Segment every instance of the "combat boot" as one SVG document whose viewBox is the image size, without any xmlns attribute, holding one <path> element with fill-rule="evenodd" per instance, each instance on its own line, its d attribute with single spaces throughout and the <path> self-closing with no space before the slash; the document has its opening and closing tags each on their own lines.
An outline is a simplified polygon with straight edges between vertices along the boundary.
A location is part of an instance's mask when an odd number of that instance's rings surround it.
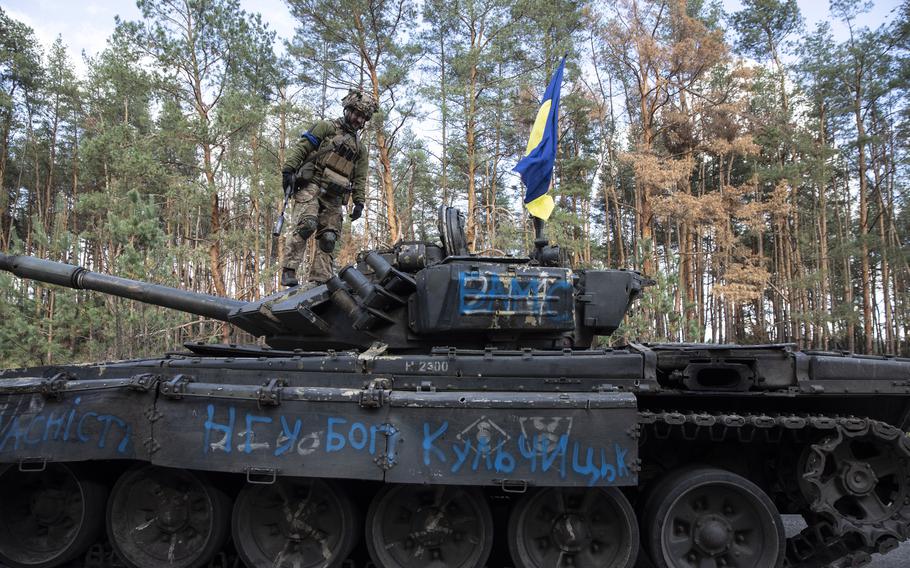
<svg viewBox="0 0 910 568">
<path fill-rule="evenodd" d="M 293 287 L 298 285 L 298 281 L 295 269 L 287 268 L 283 268 L 281 275 L 281 285 L 288 287 Z"/>
</svg>

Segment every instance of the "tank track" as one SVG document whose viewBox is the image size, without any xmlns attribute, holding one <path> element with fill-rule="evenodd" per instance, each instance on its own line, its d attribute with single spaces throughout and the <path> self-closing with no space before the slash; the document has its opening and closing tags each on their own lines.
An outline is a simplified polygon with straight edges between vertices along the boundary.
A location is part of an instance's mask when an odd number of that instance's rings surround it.
<svg viewBox="0 0 910 568">
<path fill-rule="evenodd" d="M 641 426 L 651 426 L 649 434 L 659 438 L 666 438 L 675 434 L 691 440 L 706 435 L 713 441 L 733 439 L 749 443 L 759 437 L 770 443 L 779 443 L 788 434 L 815 436 L 818 441 L 807 446 L 809 453 L 804 465 L 803 483 L 799 484 L 807 507 L 803 514 L 809 526 L 787 541 L 784 568 L 855 568 L 871 562 L 871 553 L 889 553 L 910 535 L 910 438 L 899 429 L 886 423 L 868 418 L 799 414 L 773 415 L 767 414 L 655 412 L 645 410 L 639 413 Z M 834 479 L 831 465 L 839 448 L 851 440 L 864 440 L 890 449 L 897 463 L 893 464 L 902 474 L 895 477 L 903 482 L 897 489 L 898 498 L 886 517 L 866 522 L 843 513 L 832 498 Z M 854 469 L 861 474 L 872 467 L 858 459 Z"/>
</svg>

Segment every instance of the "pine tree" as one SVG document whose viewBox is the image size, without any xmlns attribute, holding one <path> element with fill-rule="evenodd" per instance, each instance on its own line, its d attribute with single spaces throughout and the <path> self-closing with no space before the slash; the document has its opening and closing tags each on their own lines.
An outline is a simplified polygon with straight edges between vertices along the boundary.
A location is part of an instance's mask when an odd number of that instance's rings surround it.
<svg viewBox="0 0 910 568">
<path fill-rule="evenodd" d="M 118 22 L 118 33 L 130 39 L 134 47 L 153 59 L 169 79 L 166 83 L 170 88 L 175 101 L 193 115 L 192 127 L 186 134 L 194 141 L 202 155 L 200 170 L 201 181 L 209 200 L 209 265 L 216 294 L 226 295 L 221 237 L 224 209 L 216 177 L 227 141 L 234 133 L 232 127 L 217 121 L 216 116 L 225 96 L 234 90 L 245 88 L 255 93 L 266 94 L 269 86 L 263 83 L 262 69 L 270 66 L 274 57 L 271 47 L 274 37 L 258 16 L 251 16 L 241 9 L 237 0 L 187 0 L 171 3 L 158 3 L 147 0 L 137 2 L 143 19 L 135 22 Z"/>
</svg>

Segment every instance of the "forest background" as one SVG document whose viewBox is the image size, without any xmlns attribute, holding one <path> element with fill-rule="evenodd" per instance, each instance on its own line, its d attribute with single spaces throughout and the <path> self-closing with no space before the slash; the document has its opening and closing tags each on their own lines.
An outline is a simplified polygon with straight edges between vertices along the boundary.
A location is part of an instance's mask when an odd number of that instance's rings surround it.
<svg viewBox="0 0 910 568">
<path fill-rule="evenodd" d="M 829 21 L 807 27 L 794 0 L 746 0 L 736 12 L 704 0 L 632 0 L 585 2 L 556 0 L 286 0 L 297 30 L 283 45 L 259 15 L 243 12 L 237 0 L 138 0 L 139 18 L 116 20 L 104 50 L 75 65 L 63 38 L 42 50 L 32 28 L 0 11 L 0 251 L 53 259 L 116 275 L 251 301 L 276 290 L 283 239 L 270 236 L 282 196 L 279 170 L 289 144 L 316 118 L 340 115 L 338 100 L 350 86 L 370 90 L 382 103 L 364 135 L 371 157 L 365 218 L 345 227 L 338 265 L 351 263 L 360 249 L 388 246 L 399 240 L 437 240 L 436 206 L 451 203 L 466 211 L 469 246 L 475 253 L 520 254 L 530 249 L 533 232 L 520 200 L 524 190 L 511 170 L 523 152 L 540 96 L 561 55 L 567 54 L 554 189 L 557 207 L 547 226 L 548 237 L 569 252 L 573 267 L 638 269 L 656 280 L 612 341 L 794 342 L 801 348 L 910 355 L 910 103 L 910 0 L 906 0 L 874 28 L 857 24 L 871 4 L 832 0 L 829 13 L 848 32 L 836 40 Z M 0 274 L 0 366 L 141 357 L 174 349 L 186 341 L 252 341 L 226 324 L 115 298 L 24 281 Z"/>
</svg>

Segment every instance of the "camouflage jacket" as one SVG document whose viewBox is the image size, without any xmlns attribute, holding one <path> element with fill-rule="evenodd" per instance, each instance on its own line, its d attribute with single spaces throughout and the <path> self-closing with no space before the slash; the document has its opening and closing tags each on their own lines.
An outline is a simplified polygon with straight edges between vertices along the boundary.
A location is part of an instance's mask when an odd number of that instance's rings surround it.
<svg viewBox="0 0 910 568">
<path fill-rule="evenodd" d="M 332 121 L 320 120 L 313 124 L 307 131 L 303 133 L 290 149 L 286 160 L 282 168 L 285 172 L 298 170 L 304 163 L 311 152 L 328 149 L 325 145 L 331 145 L 333 137 L 345 130 L 341 118 Z M 368 152 L 358 136 L 357 143 L 357 154 L 351 179 L 352 187 L 352 197 L 355 204 L 364 202 L 366 178 L 369 164 Z M 317 166 L 313 182 L 322 183 L 322 173 Z"/>
</svg>

